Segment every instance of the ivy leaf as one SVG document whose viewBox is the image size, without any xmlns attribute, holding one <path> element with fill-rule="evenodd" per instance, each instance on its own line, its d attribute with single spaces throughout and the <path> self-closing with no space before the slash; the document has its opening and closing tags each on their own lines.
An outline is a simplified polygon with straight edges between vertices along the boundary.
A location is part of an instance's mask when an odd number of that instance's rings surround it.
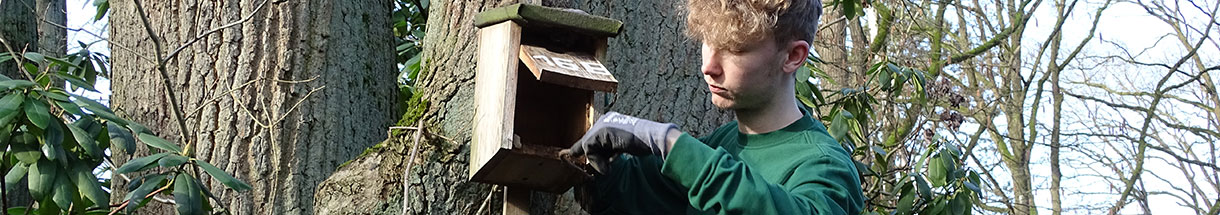
<svg viewBox="0 0 1220 215">
<path fill-rule="evenodd" d="M 220 169 L 202 160 L 196 160 L 195 163 L 211 176 L 215 179 L 219 181 L 229 187 L 237 191 L 241 191 L 250 190 L 251 186 L 242 181 L 237 179 Z"/>
<path fill-rule="evenodd" d="M 112 146 L 116 146 L 120 150 L 130 155 L 134 153 L 137 147 L 134 138 L 130 132 L 126 129 L 111 121 L 106 123 L 107 124 L 107 128 Z"/>
<path fill-rule="evenodd" d="M 147 156 L 131 160 L 116 170 L 116 172 L 121 174 L 139 171 L 145 170 L 153 167 L 152 163 L 172 153 L 168 152 L 164 153 L 160 153 Z"/>
<path fill-rule="evenodd" d="M 182 151 L 180 147 L 168 141 L 154 135 L 146 133 L 140 133 L 138 136 L 139 140 L 150 146 L 167 151 L 181 153 Z"/>
<path fill-rule="evenodd" d="M 174 181 L 174 189 L 173 193 L 178 214 L 183 215 L 205 214 L 202 208 L 202 202 L 201 191 L 199 186 L 195 179 L 188 174 L 184 173 L 179 173 Z"/>
</svg>

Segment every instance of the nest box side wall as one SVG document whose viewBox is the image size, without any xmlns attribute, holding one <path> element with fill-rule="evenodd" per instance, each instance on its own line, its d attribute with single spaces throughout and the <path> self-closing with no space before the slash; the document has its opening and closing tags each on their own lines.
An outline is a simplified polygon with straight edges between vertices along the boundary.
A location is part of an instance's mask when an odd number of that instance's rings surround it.
<svg viewBox="0 0 1220 215">
<path fill-rule="evenodd" d="M 501 148 L 510 148 L 512 144 L 517 76 L 519 51 L 522 27 L 513 22 L 507 21 L 481 28 L 478 33 L 479 43 L 476 73 L 474 132 L 471 149 L 471 157 L 469 169 L 469 177 L 473 177 Z"/>
</svg>

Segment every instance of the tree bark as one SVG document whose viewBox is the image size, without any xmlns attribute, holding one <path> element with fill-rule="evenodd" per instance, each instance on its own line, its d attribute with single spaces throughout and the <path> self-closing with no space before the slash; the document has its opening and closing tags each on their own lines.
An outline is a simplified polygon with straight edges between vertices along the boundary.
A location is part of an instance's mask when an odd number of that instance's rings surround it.
<svg viewBox="0 0 1220 215">
<path fill-rule="evenodd" d="M 275 1 L 255 0 L 231 1 L 189 1 L 142 1 L 153 35 L 149 35 L 133 1 L 111 1 L 111 40 L 132 48 L 135 52 L 115 51 L 113 55 L 113 93 L 110 103 L 121 116 L 147 126 L 159 136 L 183 145 L 194 142 L 197 159 L 209 162 L 251 185 L 252 191 L 235 192 L 209 177 L 199 177 L 205 187 L 222 200 L 212 205 L 227 207 L 234 214 L 309 214 L 313 212 L 315 187 L 342 163 L 355 157 L 365 148 L 383 139 L 385 129 L 397 117 L 394 100 L 396 96 L 392 35 L 389 28 L 390 2 L 370 0 Z M 188 46 L 166 63 L 171 90 L 177 92 L 188 131 L 181 133 L 171 107 L 163 80 L 155 68 L 157 56 L 163 56 L 201 36 L 202 40 Z M 112 202 L 121 202 L 128 181 L 116 175 L 113 184 Z M 142 214 L 172 214 L 170 205 L 153 202 Z M 248 21 L 212 34 L 203 35 L 212 29 L 244 19 L 251 16 Z M 120 166 L 131 158 L 122 153 L 115 153 L 116 165 Z M 141 147 L 136 155 L 148 155 L 148 147 Z M 153 40 L 165 45 L 157 51 Z"/>
<path fill-rule="evenodd" d="M 66 6 L 64 0 L 37 0 L 36 7 L 37 16 L 42 17 L 37 22 L 39 47 L 38 51 L 47 56 L 61 57 L 65 56 L 66 50 L 66 16 Z"/>
<path fill-rule="evenodd" d="M 342 168 L 318 188 L 316 212 L 320 214 L 400 214 L 404 211 L 413 214 L 445 214 L 500 213 L 503 193 L 492 191 L 490 185 L 468 181 L 467 163 L 473 116 L 475 53 L 469 50 L 477 50 L 476 29 L 473 25 L 473 15 L 489 8 L 517 3 L 513 1 L 434 1 L 429 9 L 428 29 L 423 52 L 424 69 L 416 85 L 421 92 L 412 102 L 400 125 L 415 125 L 416 119 L 421 120 L 428 134 L 419 142 L 416 160 L 409 160 L 413 144 L 408 131 L 370 149 L 363 155 Z M 595 94 L 595 108 L 600 112 L 611 110 L 659 121 L 674 122 L 693 135 L 708 133 L 721 123 L 731 119 L 731 115 L 715 109 L 711 103 L 699 69 L 700 61 L 697 43 L 683 37 L 685 17 L 679 11 L 684 1 L 677 0 L 659 1 L 634 0 L 630 1 L 585 0 L 581 1 L 546 0 L 543 5 L 577 8 L 593 14 L 618 19 L 624 22 L 623 34 L 610 40 L 607 56 L 603 61 L 620 82 L 617 93 Z M 580 213 L 571 191 L 561 196 L 534 192 L 530 210 L 532 214 L 563 214 Z M 415 163 L 407 173 L 407 163 Z M 404 180 L 409 187 L 404 194 Z M 404 195 L 407 203 L 403 208 Z"/>
<path fill-rule="evenodd" d="M 839 7 L 825 8 L 821 17 L 821 23 L 814 42 L 813 43 L 813 49 L 824 63 L 821 67 L 822 71 L 826 73 L 833 82 L 825 82 L 822 89 L 833 90 L 837 90 L 843 88 L 852 87 L 854 76 L 852 73 L 852 66 L 849 62 L 847 45 L 848 25 L 849 21 L 844 19 L 844 15 Z"/>
<path fill-rule="evenodd" d="M 33 0 L 5 0 L 0 3 L 0 37 L 6 41 L 9 47 L 4 47 L 0 44 L 0 52 L 9 52 L 8 48 L 12 48 L 11 51 L 19 53 L 26 51 L 34 52 L 38 51 L 38 25 L 35 19 L 29 19 L 34 16 L 35 12 L 33 9 L 37 3 Z M 0 63 L 0 73 L 11 78 L 23 77 L 20 72 L 19 66 L 15 60 L 6 62 Z"/>
</svg>

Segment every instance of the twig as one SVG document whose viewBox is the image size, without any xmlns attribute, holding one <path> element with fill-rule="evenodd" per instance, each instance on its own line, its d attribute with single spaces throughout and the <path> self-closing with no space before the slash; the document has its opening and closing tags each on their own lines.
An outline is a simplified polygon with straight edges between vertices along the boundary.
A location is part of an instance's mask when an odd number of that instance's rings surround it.
<svg viewBox="0 0 1220 215">
<path fill-rule="evenodd" d="M 484 209 L 486 208 L 489 203 L 495 192 L 499 187 L 499 185 L 493 185 L 490 190 L 488 195 L 482 203 L 479 208 L 476 214 L 483 214 Z"/>
<path fill-rule="evenodd" d="M 176 93 L 173 89 L 170 77 L 166 71 L 165 64 L 168 58 L 162 58 L 161 50 L 163 50 L 161 41 L 157 37 L 155 32 L 152 28 L 148 19 L 148 16 L 144 9 L 140 0 L 131 0 L 133 1 L 144 27 L 155 48 L 154 53 L 159 62 L 156 67 L 162 79 L 162 83 L 167 95 L 176 121 L 179 127 L 179 134 L 182 141 L 186 142 L 184 150 L 192 151 L 193 145 L 190 141 L 193 140 L 187 134 L 188 129 L 186 125 L 182 107 L 179 103 Z M 187 155 L 194 154 L 189 152 Z"/>
<path fill-rule="evenodd" d="M 0 44 L 3 44 L 7 51 L 12 56 L 16 63 L 17 71 L 21 71 L 24 70 L 24 50 L 21 54 L 14 52 L 10 44 L 2 37 L 0 37 Z M 28 71 L 26 72 L 18 72 L 25 76 L 29 80 L 33 82 L 34 78 L 30 76 Z"/>
<path fill-rule="evenodd" d="M 211 34 L 230 27 L 236 26 L 248 21 L 264 7 L 269 0 L 265 0 L 257 6 L 252 12 L 245 17 L 238 21 L 232 22 L 221 26 L 216 28 L 211 29 L 203 33 L 198 35 L 190 41 L 181 45 L 173 51 L 164 58 L 158 57 L 160 60 L 159 64 L 164 64 L 174 57 L 186 48 L 202 39 Z M 139 3 L 137 3 L 137 9 L 139 9 Z M 147 20 L 145 24 L 147 27 Z M 149 29 L 150 33 L 151 35 L 151 29 Z"/>
<path fill-rule="evenodd" d="M 108 215 L 113 215 L 117 213 L 118 211 L 122 210 L 126 207 L 129 206 L 130 200 L 124 200 L 124 202 L 119 206 L 113 209 L 112 210 Z M 173 184 L 171 183 L 157 190 L 146 195 L 144 198 L 148 198 L 153 197 L 157 194 L 166 190 Z"/>
<path fill-rule="evenodd" d="M 284 113 L 278 117 L 279 118 L 274 121 L 270 122 L 271 126 L 273 127 L 280 122 L 294 111 L 296 110 L 296 108 L 306 100 L 314 93 L 323 89 L 327 86 L 322 86 L 311 90 L 299 100 L 291 107 Z"/>
<path fill-rule="evenodd" d="M 417 120 L 416 132 L 413 139 L 413 144 L 409 154 L 409 159 L 407 160 L 406 169 L 405 169 L 402 177 L 403 189 L 403 199 L 402 203 L 403 215 L 407 214 L 409 201 L 408 194 L 410 190 L 409 174 L 415 160 L 420 139 L 420 138 L 425 131 L 423 127 L 423 120 Z"/>
</svg>

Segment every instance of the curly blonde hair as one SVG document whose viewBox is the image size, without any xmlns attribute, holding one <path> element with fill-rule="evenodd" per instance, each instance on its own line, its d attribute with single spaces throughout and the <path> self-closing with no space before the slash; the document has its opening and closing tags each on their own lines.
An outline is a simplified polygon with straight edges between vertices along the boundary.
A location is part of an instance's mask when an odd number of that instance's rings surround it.
<svg viewBox="0 0 1220 215">
<path fill-rule="evenodd" d="M 776 43 L 781 43 L 793 40 L 803 40 L 812 44 L 822 12 L 821 0 L 688 0 L 687 8 L 688 10 L 686 34 L 692 38 L 717 48 L 737 51 L 743 49 L 746 43 L 765 40 L 769 36 L 775 39 Z"/>
</svg>

